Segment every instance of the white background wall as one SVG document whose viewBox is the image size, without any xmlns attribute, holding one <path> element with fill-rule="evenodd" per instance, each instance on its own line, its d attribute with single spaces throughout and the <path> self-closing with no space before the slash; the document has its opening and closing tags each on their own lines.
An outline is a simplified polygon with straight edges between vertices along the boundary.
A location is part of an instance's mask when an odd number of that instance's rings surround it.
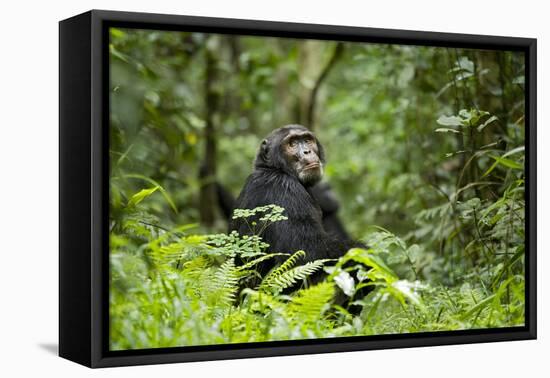
<svg viewBox="0 0 550 378">
<path fill-rule="evenodd" d="M 549 312 L 548 292 L 550 269 L 547 251 L 550 244 L 545 237 L 549 223 L 544 219 L 550 210 L 548 196 L 550 188 L 546 165 L 549 161 L 548 146 L 550 139 L 546 126 L 548 119 L 549 58 L 550 22 L 544 1 L 436 1 L 406 0 L 309 2 L 294 0 L 219 1 L 209 0 L 182 1 L 142 0 L 83 0 L 67 2 L 8 0 L 1 4 L 0 40 L 0 376 L 11 377 L 44 375 L 49 376 L 197 377 L 216 376 L 293 377 L 298 376 L 321 377 L 520 377 L 524 376 L 541 377 L 550 374 L 550 337 L 547 319 Z M 286 357 L 90 370 L 57 357 L 58 175 L 58 21 L 91 8 L 331 24 L 402 29 L 534 37 L 538 38 L 538 123 L 539 263 L 538 267 L 539 341 L 529 341 Z"/>
</svg>

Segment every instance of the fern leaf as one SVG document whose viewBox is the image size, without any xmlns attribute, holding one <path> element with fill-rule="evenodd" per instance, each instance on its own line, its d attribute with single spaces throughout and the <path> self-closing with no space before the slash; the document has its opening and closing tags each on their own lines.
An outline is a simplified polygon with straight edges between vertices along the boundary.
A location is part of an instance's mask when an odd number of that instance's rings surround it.
<svg viewBox="0 0 550 378">
<path fill-rule="evenodd" d="M 238 269 L 242 271 L 247 270 L 260 263 L 264 261 L 272 258 L 276 256 L 281 256 L 287 254 L 279 253 L 271 253 L 273 254 L 268 254 L 264 255 L 245 264 L 238 267 Z"/>
<path fill-rule="evenodd" d="M 238 284 L 242 274 L 235 265 L 234 259 L 227 259 L 220 267 L 214 275 L 214 283 L 213 287 L 214 291 L 214 295 L 217 300 L 215 305 L 224 305 L 229 306 L 235 301 L 236 293 L 238 289 Z"/>
<path fill-rule="evenodd" d="M 322 268 L 326 261 L 330 261 L 325 259 L 326 260 L 318 260 L 311 262 L 309 262 L 303 265 L 295 267 L 274 277 L 266 283 L 266 286 L 270 288 L 273 292 L 278 293 L 287 288 L 294 286 L 298 282 L 303 280 L 317 271 Z"/>
<path fill-rule="evenodd" d="M 305 252 L 301 250 L 296 252 L 292 255 L 282 264 L 278 267 L 269 272 L 264 278 L 260 285 L 260 289 L 264 289 L 269 287 L 271 282 L 279 276 L 284 273 L 288 271 L 297 264 L 298 259 L 305 257 Z"/>
<path fill-rule="evenodd" d="M 335 292 L 333 283 L 326 281 L 306 289 L 299 290 L 293 298 L 287 309 L 289 318 L 293 318 L 302 323 L 311 323 L 320 319 L 325 312 L 330 308 L 330 304 Z"/>
</svg>

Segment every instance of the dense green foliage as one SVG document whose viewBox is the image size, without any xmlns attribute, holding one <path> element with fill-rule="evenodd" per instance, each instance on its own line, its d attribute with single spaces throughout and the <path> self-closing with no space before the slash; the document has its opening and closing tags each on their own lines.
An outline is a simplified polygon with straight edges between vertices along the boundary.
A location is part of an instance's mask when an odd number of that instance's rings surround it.
<svg viewBox="0 0 550 378">
<path fill-rule="evenodd" d="M 516 326 L 524 324 L 524 187 L 524 58 L 522 53 L 477 50 L 212 35 L 189 33 L 111 29 L 110 236 L 110 344 L 112 349 L 140 348 Z M 272 222 L 285 222 L 285 210 L 274 205 L 236 211 L 234 217 L 248 218 L 255 213 L 264 213 L 261 225 L 254 225 L 255 237 L 225 233 L 227 224 L 209 190 L 215 180 L 237 195 L 252 167 L 252 161 L 263 135 L 287 123 L 302 123 L 315 130 L 327 153 L 326 177 L 341 200 L 340 216 L 350 233 L 370 248 L 350 250 L 337 261 L 302 262 L 305 251 L 294 251 L 281 266 L 260 277 L 256 265 L 275 256 L 260 236 Z M 328 274 L 322 282 L 310 286 L 307 278 L 323 269 Z M 374 287 L 365 298 L 355 295 L 365 285 Z M 348 304 L 360 308 L 360 315 L 351 315 Z M 300 286 L 294 293 L 284 289 Z"/>
</svg>

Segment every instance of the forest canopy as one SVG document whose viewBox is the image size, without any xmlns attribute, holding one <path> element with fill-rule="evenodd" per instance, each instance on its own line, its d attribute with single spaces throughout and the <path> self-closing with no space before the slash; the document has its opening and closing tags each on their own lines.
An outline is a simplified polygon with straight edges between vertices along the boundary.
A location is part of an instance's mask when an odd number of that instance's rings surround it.
<svg viewBox="0 0 550 378">
<path fill-rule="evenodd" d="M 523 52 L 349 42 L 110 28 L 110 100 L 110 286 L 110 348 L 114 350 L 346 336 L 523 326 L 525 315 L 525 93 L 524 82 L 525 60 Z M 303 263 L 303 250 L 285 257 L 287 262 L 258 278 L 257 265 L 274 257 L 260 236 L 248 238 L 227 231 L 228 217 L 220 203 L 221 194 L 236 198 L 252 168 L 252 163 L 263 138 L 273 130 L 287 124 L 303 124 L 323 143 L 327 157 L 325 176 L 340 204 L 337 214 L 349 234 L 369 247 L 348 250 L 338 261 Z M 285 209 L 266 203 L 266 224 L 284 221 Z M 307 277 L 318 271 L 327 272 L 324 281 L 311 286 Z M 230 214 L 247 219 L 255 209 Z M 358 296 L 364 286 L 372 287 L 367 296 Z M 243 284 L 253 276 L 258 283 L 252 287 Z M 289 293 L 288 288 L 298 283 L 301 287 Z M 336 298 L 344 294 L 346 306 Z M 356 314 L 348 305 L 361 309 Z"/>
</svg>

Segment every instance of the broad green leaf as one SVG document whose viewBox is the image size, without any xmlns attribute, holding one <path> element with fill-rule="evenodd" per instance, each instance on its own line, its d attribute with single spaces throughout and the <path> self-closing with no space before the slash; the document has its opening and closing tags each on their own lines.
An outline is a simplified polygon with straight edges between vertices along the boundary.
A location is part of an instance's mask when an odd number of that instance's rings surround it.
<svg viewBox="0 0 550 378">
<path fill-rule="evenodd" d="M 471 118 L 473 113 L 465 109 L 461 109 L 459 112 L 459 116 L 467 120 Z"/>
<path fill-rule="evenodd" d="M 434 131 L 437 132 L 450 133 L 448 132 L 454 133 L 461 134 L 461 131 L 453 129 L 445 128 L 439 128 Z"/>
<path fill-rule="evenodd" d="M 467 120 L 464 121 L 470 126 L 475 126 L 479 124 L 480 119 L 489 114 L 487 111 L 477 110 L 478 109 L 474 109 L 470 111 L 470 118 L 469 116 Z"/>
<path fill-rule="evenodd" d="M 116 28 L 109 28 L 109 30 L 111 37 L 116 38 L 122 38 L 126 36 L 126 33 L 120 29 Z"/>
<path fill-rule="evenodd" d="M 416 305 L 422 305 L 421 300 L 418 291 L 425 287 L 418 281 L 412 282 L 405 280 L 399 280 L 392 283 L 391 288 L 395 289 L 402 295 Z"/>
<path fill-rule="evenodd" d="M 469 72 L 474 72 L 474 64 L 468 57 L 464 56 L 463 56 L 459 58 L 456 63 L 457 68 L 459 68 L 465 70 Z"/>
<path fill-rule="evenodd" d="M 499 158 L 500 157 L 491 156 L 491 158 L 493 158 L 495 160 L 500 164 L 505 166 L 509 168 L 516 169 L 523 169 L 523 164 L 517 162 L 513 160 L 501 157 Z"/>
<path fill-rule="evenodd" d="M 158 189 L 162 194 L 166 201 L 170 206 L 175 213 L 179 212 L 178 211 L 176 206 L 170 195 L 168 193 L 158 182 L 146 176 L 138 174 L 126 174 L 121 177 L 128 178 L 139 179 L 148 182 L 153 185 L 158 186 Z M 110 179 L 115 179 L 119 178 L 115 176 Z"/>
<path fill-rule="evenodd" d="M 501 157 L 492 156 L 490 157 L 496 161 L 490 166 L 490 167 L 483 175 L 482 177 L 484 177 L 491 173 L 499 164 L 507 167 L 513 169 L 523 169 L 523 165 L 513 160 Z"/>
<path fill-rule="evenodd" d="M 155 192 L 161 187 L 157 186 L 147 189 L 143 189 L 131 197 L 128 203 L 128 206 L 136 206 L 146 198 L 153 194 Z"/>
<path fill-rule="evenodd" d="M 443 126 L 463 126 L 463 121 L 460 117 L 454 116 L 447 116 L 443 115 L 438 118 L 437 123 Z"/>
<path fill-rule="evenodd" d="M 357 248 L 352 248 L 339 260 L 338 265 L 341 266 L 350 260 L 358 262 L 373 268 L 373 273 L 378 273 L 378 277 L 382 278 L 388 282 L 393 282 L 398 279 L 397 275 L 387 266 L 381 258 L 373 254 L 368 252 L 368 250 Z"/>
<path fill-rule="evenodd" d="M 342 269 L 338 275 L 334 277 L 334 281 L 339 288 L 344 292 L 344 294 L 350 297 L 354 294 L 355 290 L 355 282 L 353 278 L 347 271 L 343 270 Z"/>
<path fill-rule="evenodd" d="M 507 152 L 503 155 L 501 156 L 504 157 L 504 158 L 515 154 L 520 152 L 524 152 L 525 150 L 525 146 L 521 146 L 516 148 L 515 148 Z"/>
</svg>

